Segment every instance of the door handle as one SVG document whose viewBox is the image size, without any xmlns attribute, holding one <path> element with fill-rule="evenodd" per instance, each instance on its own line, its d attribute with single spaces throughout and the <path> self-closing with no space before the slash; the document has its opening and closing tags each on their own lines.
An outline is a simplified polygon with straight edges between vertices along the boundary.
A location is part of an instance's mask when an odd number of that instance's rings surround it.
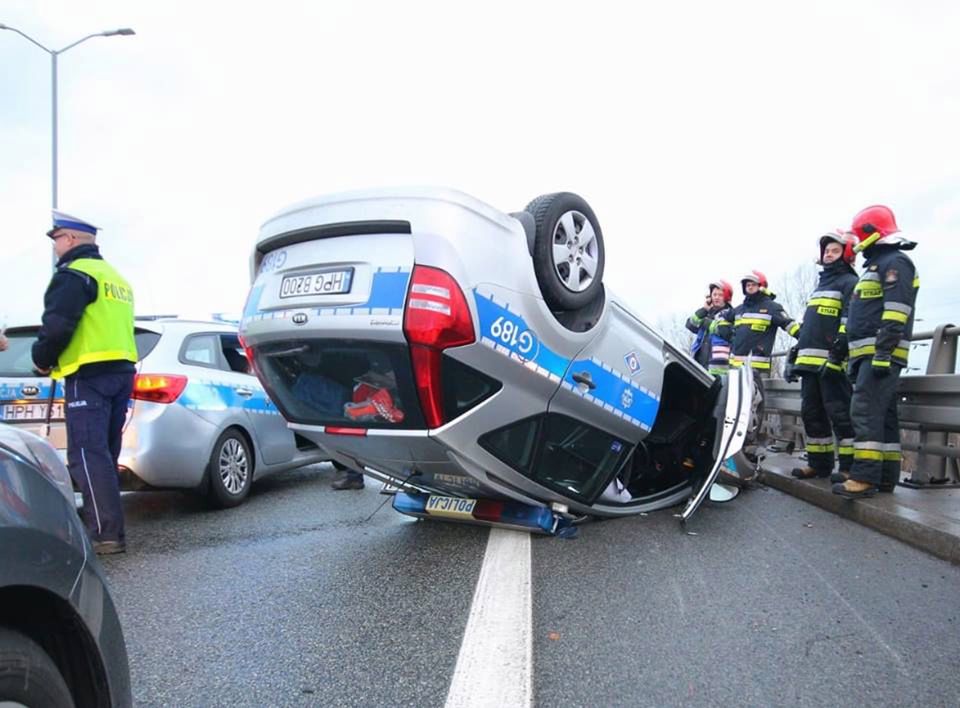
<svg viewBox="0 0 960 708">
<path fill-rule="evenodd" d="M 592 380 L 590 373 L 585 371 L 585 372 L 574 373 L 572 376 L 574 382 L 587 386 L 589 390 L 594 390 L 596 388 L 596 384 Z"/>
<path fill-rule="evenodd" d="M 254 393 L 251 389 L 243 387 L 236 387 L 235 392 L 239 395 L 245 397 L 252 397 Z"/>
</svg>

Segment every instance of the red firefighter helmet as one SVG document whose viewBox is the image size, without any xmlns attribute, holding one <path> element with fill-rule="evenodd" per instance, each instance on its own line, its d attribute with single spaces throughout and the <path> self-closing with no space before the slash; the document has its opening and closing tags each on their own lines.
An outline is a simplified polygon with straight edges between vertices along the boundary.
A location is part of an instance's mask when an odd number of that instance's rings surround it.
<svg viewBox="0 0 960 708">
<path fill-rule="evenodd" d="M 768 282 L 766 276 L 761 272 L 757 270 L 752 270 L 741 278 L 741 284 L 742 290 L 746 295 L 746 290 L 745 286 L 747 282 L 754 282 L 762 289 L 766 289 L 768 286 Z"/>
<path fill-rule="evenodd" d="M 875 205 L 862 209 L 854 218 L 850 229 L 861 243 L 874 234 L 879 233 L 879 240 L 898 232 L 899 228 L 894 215 L 891 209 L 882 205 Z"/>
<path fill-rule="evenodd" d="M 733 290 L 732 286 L 727 280 L 720 279 L 709 282 L 708 289 L 711 293 L 714 288 L 720 289 L 722 292 L 723 298 L 725 302 L 730 303 L 733 297 Z"/>
<path fill-rule="evenodd" d="M 856 256 L 856 251 L 855 249 L 857 240 L 852 233 L 845 233 L 838 229 L 836 231 L 826 233 L 819 239 L 820 255 L 819 263 L 823 264 L 825 248 L 831 242 L 840 244 L 843 248 L 842 258 L 844 262 L 851 265 L 855 262 Z"/>
</svg>

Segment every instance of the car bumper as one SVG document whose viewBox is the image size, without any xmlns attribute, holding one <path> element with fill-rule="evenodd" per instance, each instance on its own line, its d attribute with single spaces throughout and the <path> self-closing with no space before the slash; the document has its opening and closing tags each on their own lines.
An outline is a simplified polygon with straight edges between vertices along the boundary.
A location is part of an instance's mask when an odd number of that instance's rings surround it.
<svg viewBox="0 0 960 708">
<path fill-rule="evenodd" d="M 160 488 L 195 488 L 203 482 L 212 440 L 216 432 L 216 426 L 185 407 L 177 404 L 166 404 L 138 401 L 124 434 L 119 464 L 144 484 Z"/>
</svg>

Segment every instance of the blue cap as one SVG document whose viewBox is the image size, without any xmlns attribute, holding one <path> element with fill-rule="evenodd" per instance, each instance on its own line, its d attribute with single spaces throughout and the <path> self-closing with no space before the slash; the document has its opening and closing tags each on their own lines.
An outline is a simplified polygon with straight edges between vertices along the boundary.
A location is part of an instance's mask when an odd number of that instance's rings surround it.
<svg viewBox="0 0 960 708">
<path fill-rule="evenodd" d="M 99 228 L 84 220 L 53 208 L 52 215 L 53 227 L 47 232 L 47 236 L 52 238 L 56 231 L 62 229 L 70 229 L 96 235 Z"/>
</svg>

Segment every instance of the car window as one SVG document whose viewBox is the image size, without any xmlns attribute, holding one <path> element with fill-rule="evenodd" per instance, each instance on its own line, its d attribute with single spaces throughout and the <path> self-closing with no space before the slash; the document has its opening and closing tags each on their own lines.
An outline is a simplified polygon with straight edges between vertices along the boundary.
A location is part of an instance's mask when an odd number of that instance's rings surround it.
<svg viewBox="0 0 960 708">
<path fill-rule="evenodd" d="M 487 434 L 479 440 L 480 444 L 498 458 L 513 468 L 528 474 L 532 464 L 537 440 L 538 424 L 538 418 L 531 418 L 510 425 Z"/>
<path fill-rule="evenodd" d="M 8 348 L 0 353 L 0 376 L 15 377 L 36 376 L 33 372 L 33 363 L 31 349 L 36 337 L 37 329 L 19 331 L 7 330 L 6 335 L 8 342 Z"/>
<path fill-rule="evenodd" d="M 160 334 L 145 330 L 135 330 L 135 341 L 138 354 L 138 360 L 141 360 L 148 356 L 156 346 L 160 339 Z"/>
<path fill-rule="evenodd" d="M 628 458 L 630 447 L 628 443 L 582 422 L 559 414 L 549 414 L 516 422 L 480 437 L 479 443 L 494 455 L 529 478 L 566 496 L 590 503 Z"/>
<path fill-rule="evenodd" d="M 221 350 L 224 357 L 225 366 L 228 370 L 240 373 L 252 374 L 250 365 L 243 348 L 240 343 L 238 336 L 230 334 L 220 335 Z"/>
<path fill-rule="evenodd" d="M 220 358 L 218 353 L 220 349 L 219 337 L 215 334 L 200 334 L 187 337 L 181 351 L 181 362 L 215 368 L 220 368 Z"/>
<path fill-rule="evenodd" d="M 264 344 L 257 348 L 255 356 L 260 379 L 272 399 L 288 421 L 316 425 L 374 428 L 420 429 L 424 425 L 413 375 L 409 350 L 404 345 L 328 340 L 295 340 Z"/>
<path fill-rule="evenodd" d="M 0 351 L 0 376 L 12 377 L 35 376 L 33 372 L 32 347 L 37 338 L 38 328 L 34 327 L 20 329 L 12 329 L 7 331 L 8 347 L 5 351 Z M 160 338 L 158 333 L 137 329 L 135 333 L 135 342 L 138 353 L 138 360 L 142 360 L 154 349 Z"/>
<path fill-rule="evenodd" d="M 626 457 L 630 447 L 627 443 L 577 420 L 556 414 L 546 416 L 541 452 L 534 477 L 565 494 L 586 499 L 594 498 Z"/>
</svg>

